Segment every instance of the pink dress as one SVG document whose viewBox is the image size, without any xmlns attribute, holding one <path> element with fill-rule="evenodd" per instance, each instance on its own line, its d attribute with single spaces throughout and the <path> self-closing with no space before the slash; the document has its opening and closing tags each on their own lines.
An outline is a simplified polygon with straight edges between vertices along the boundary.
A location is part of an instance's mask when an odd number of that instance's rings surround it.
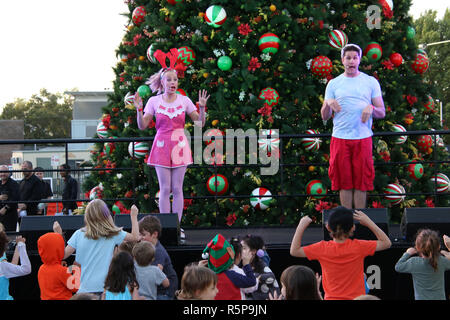
<svg viewBox="0 0 450 320">
<path fill-rule="evenodd" d="M 188 97 L 177 94 L 177 98 L 173 102 L 169 103 L 163 100 L 162 95 L 153 96 L 148 101 L 144 110 L 144 114 L 151 113 L 156 118 L 156 128 L 157 132 L 147 161 L 147 165 L 171 168 L 186 166 L 193 163 L 190 146 L 190 142 L 186 137 L 184 131 L 186 114 L 189 114 L 196 110 L 196 107 Z"/>
</svg>

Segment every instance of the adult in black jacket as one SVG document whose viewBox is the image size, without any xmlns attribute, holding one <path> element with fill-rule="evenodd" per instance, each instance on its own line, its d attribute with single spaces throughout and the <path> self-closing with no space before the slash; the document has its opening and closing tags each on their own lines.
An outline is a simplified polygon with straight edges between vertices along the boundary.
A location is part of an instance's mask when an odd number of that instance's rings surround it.
<svg viewBox="0 0 450 320">
<path fill-rule="evenodd" d="M 62 196 L 63 204 L 63 214 L 71 214 L 78 206 L 76 201 L 66 201 L 69 200 L 74 200 L 78 199 L 78 184 L 77 180 L 70 175 L 70 171 L 71 167 L 67 164 L 60 165 L 60 174 L 64 181 L 64 187 Z"/>
<path fill-rule="evenodd" d="M 8 166 L 2 164 L 0 167 L 0 176 L 0 221 L 3 225 L 6 231 L 16 231 L 18 218 L 17 210 L 18 206 L 19 196 L 19 184 L 14 180 L 11 177 Z"/>
<path fill-rule="evenodd" d="M 22 164 L 23 175 L 24 177 L 20 183 L 20 201 L 35 201 L 31 202 L 18 203 L 19 211 L 25 210 L 28 216 L 33 215 L 37 215 L 38 213 L 37 206 L 38 208 L 38 203 L 42 198 L 42 184 L 39 178 L 34 174 L 33 169 L 33 164 L 29 161 L 24 161 Z"/>
</svg>

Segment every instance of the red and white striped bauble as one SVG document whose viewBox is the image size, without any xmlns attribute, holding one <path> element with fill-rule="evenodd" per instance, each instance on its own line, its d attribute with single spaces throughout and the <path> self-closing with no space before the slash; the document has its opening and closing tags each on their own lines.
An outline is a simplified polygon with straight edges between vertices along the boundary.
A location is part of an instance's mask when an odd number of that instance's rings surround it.
<svg viewBox="0 0 450 320">
<path fill-rule="evenodd" d="M 273 152 L 274 150 L 279 148 L 280 139 L 276 136 L 278 136 L 278 132 L 273 130 L 264 130 L 261 132 L 263 136 L 266 136 L 271 135 L 270 139 L 268 138 L 262 139 L 258 139 L 258 145 L 261 150 L 265 150 L 267 152 Z"/>
<path fill-rule="evenodd" d="M 130 142 L 129 145 L 128 150 L 131 157 L 138 158 L 145 158 L 149 150 L 149 147 L 147 143 L 145 142 Z M 134 146 L 134 153 L 133 150 L 133 144 Z"/>
<path fill-rule="evenodd" d="M 272 196 L 271 192 L 267 189 L 263 187 L 260 187 L 253 190 L 251 195 L 250 202 L 253 207 L 258 210 L 265 210 L 269 207 L 272 200 Z"/>
<path fill-rule="evenodd" d="M 319 150 L 322 141 L 320 138 L 316 137 L 312 137 L 310 138 L 302 138 L 301 142 L 303 147 L 307 150 L 310 151 L 315 151 Z M 320 134 L 320 132 L 318 130 L 310 129 L 305 132 L 308 134 Z"/>
<path fill-rule="evenodd" d="M 450 180 L 446 175 L 442 173 L 438 173 L 437 175 L 431 177 L 430 181 L 434 184 L 432 185 L 436 185 L 436 192 L 441 193 L 448 192 L 446 191 L 450 190 Z"/>
<path fill-rule="evenodd" d="M 103 193 L 102 195 L 103 187 L 101 184 L 91 189 L 89 193 L 89 199 L 91 200 L 98 199 L 102 199 Z"/>
<path fill-rule="evenodd" d="M 206 12 L 204 17 L 207 24 L 215 28 L 219 28 L 226 20 L 227 16 L 226 12 L 224 8 L 218 5 L 211 5 L 211 6 L 207 8 Z"/>
<path fill-rule="evenodd" d="M 104 139 L 102 138 L 107 138 L 109 135 L 108 131 L 106 127 L 102 121 L 100 121 L 97 126 L 97 128 L 96 132 L 98 137 Z"/>
<path fill-rule="evenodd" d="M 402 144 L 406 142 L 408 137 L 406 135 L 404 136 L 395 136 L 395 144 Z M 393 131 L 396 132 L 406 132 L 406 130 L 402 125 L 398 124 L 394 124 L 392 127 Z"/>
<path fill-rule="evenodd" d="M 391 183 L 393 184 L 388 184 L 384 190 L 385 195 L 385 199 L 393 205 L 397 205 L 404 201 L 404 200 L 406 196 L 401 194 L 406 193 L 404 187 L 401 185 L 397 183 Z"/>
<path fill-rule="evenodd" d="M 332 30 L 329 34 L 329 45 L 334 48 L 338 49 L 342 49 L 344 46 L 348 44 L 348 38 L 345 32 L 341 30 Z"/>
</svg>

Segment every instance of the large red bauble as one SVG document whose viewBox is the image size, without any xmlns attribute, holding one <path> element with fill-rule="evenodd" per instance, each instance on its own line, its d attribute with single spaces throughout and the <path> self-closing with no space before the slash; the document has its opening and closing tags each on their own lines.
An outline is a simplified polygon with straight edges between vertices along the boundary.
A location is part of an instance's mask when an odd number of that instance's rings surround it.
<svg viewBox="0 0 450 320">
<path fill-rule="evenodd" d="M 332 70 L 332 63 L 331 61 L 328 57 L 324 56 L 316 56 L 312 61 L 311 66 L 311 70 L 312 74 L 318 77 L 322 78 L 326 78 L 331 74 Z"/>
<path fill-rule="evenodd" d="M 402 58 L 401 54 L 397 53 L 392 53 L 389 58 L 389 59 L 391 62 L 395 67 L 399 67 L 403 62 L 403 58 Z"/>
</svg>

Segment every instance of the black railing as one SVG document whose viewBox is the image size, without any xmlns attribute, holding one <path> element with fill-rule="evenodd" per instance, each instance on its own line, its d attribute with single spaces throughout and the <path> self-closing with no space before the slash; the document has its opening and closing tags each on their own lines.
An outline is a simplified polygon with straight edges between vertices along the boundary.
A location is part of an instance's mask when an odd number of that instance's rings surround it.
<svg viewBox="0 0 450 320">
<path fill-rule="evenodd" d="M 65 163 L 70 163 L 68 144 L 87 143 L 138 142 L 143 141 L 149 142 L 153 141 L 154 137 L 131 137 L 129 138 L 111 138 L 103 139 L 99 138 L 83 139 L 39 139 L 17 140 L 0 140 L 0 145 L 8 144 L 23 145 L 28 144 L 43 145 L 47 144 L 60 145 L 64 145 Z M 284 168 L 290 167 L 329 166 L 328 162 L 309 162 L 287 163 L 283 163 L 283 139 L 290 139 L 313 138 L 331 138 L 331 133 L 324 134 L 283 134 L 272 136 L 280 139 L 279 150 L 279 162 L 280 186 L 284 186 Z M 450 163 L 450 159 L 437 159 L 437 135 L 446 135 L 450 134 L 450 130 L 432 130 L 430 131 L 385 132 L 377 132 L 372 136 L 376 137 L 429 135 L 434 136 L 433 160 L 414 161 L 414 163 L 428 164 L 443 164 Z M 213 168 L 216 174 L 219 168 L 232 168 L 239 167 L 243 168 L 250 167 L 269 167 L 269 164 L 248 164 L 244 163 L 234 164 L 228 164 L 224 163 L 219 165 L 215 164 L 194 164 L 189 166 L 189 168 L 196 169 L 209 169 Z M 132 167 L 108 168 L 104 167 L 100 168 L 71 168 L 70 171 L 78 173 L 79 178 L 81 173 L 99 171 L 134 171 L 132 184 L 134 190 L 136 186 L 136 179 L 134 161 L 132 161 Z M 249 198 L 253 195 L 207 195 L 203 196 L 185 196 L 185 199 L 215 199 L 217 208 L 219 209 L 218 200 L 226 198 Z M 422 192 L 397 194 L 407 196 L 416 196 L 420 195 L 437 197 L 448 196 L 450 193 L 438 193 L 434 187 L 434 192 L 430 192 L 426 193 Z M 300 197 L 310 197 L 310 194 L 302 193 L 293 193 L 289 194 L 272 194 L 271 197 L 276 198 L 289 197 L 293 198 Z M 393 166 L 406 164 L 410 164 L 410 161 L 402 162 L 377 162 L 373 164 L 376 166 Z M 54 199 L 44 199 L 37 201 L 20 201 L 20 203 L 46 203 L 55 202 L 59 203 L 63 202 L 61 198 Z M 137 198 L 115 198 L 113 199 L 103 198 L 104 201 L 135 201 Z M 65 170 L 55 169 L 43 169 L 42 172 L 60 172 Z M 261 136 L 246 135 L 244 139 L 256 139 L 261 138 Z M 91 199 L 84 197 L 72 201 L 83 202 L 87 202 Z M 370 193 L 367 197 L 377 197 L 387 195 Z M 337 197 L 339 193 L 327 193 L 326 197 Z M 204 137 L 191 136 L 191 141 L 198 139 L 203 141 Z M 25 170 L 7 170 L 12 173 L 23 172 Z M 265 135 L 264 139 L 270 139 L 271 135 Z M 434 165 L 435 174 L 438 173 L 437 166 Z M 241 137 L 232 136 L 233 139 L 241 139 Z M 230 139 L 225 136 L 221 139 L 226 140 Z M 155 197 L 149 197 L 149 199 L 155 200 Z M 89 162 L 92 159 L 84 159 Z"/>
</svg>

